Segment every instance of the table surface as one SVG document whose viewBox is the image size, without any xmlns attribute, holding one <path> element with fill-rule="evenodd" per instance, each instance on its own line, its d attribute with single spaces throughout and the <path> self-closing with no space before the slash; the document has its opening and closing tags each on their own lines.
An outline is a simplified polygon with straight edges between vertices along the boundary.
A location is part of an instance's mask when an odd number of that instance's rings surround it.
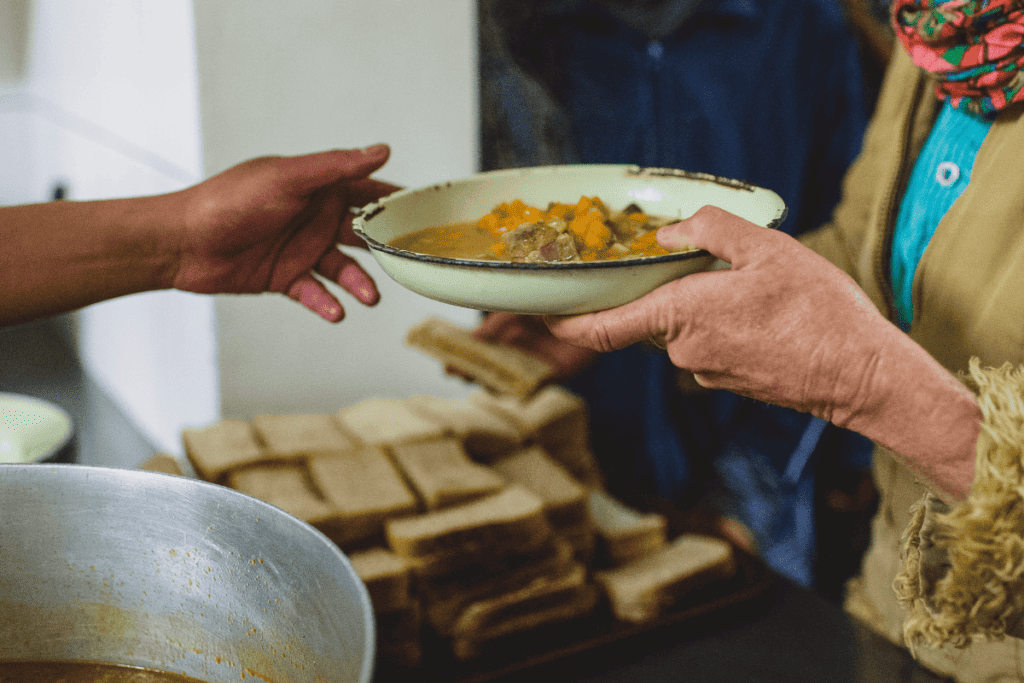
<svg viewBox="0 0 1024 683">
<path fill-rule="evenodd" d="M 748 683 L 755 681 L 826 683 L 937 683 L 948 680 L 926 671 L 903 650 L 863 628 L 836 605 L 782 577 L 773 577 L 768 588 L 755 598 L 702 617 L 491 679 L 497 683 L 513 683 L 546 680 L 564 683 L 667 683 L 689 681 L 704 683 Z M 156 452 L 154 447 L 101 388 L 86 375 L 63 339 L 46 321 L 0 328 L 0 391 L 26 394 L 52 401 L 69 412 L 76 427 L 76 462 L 87 465 L 133 468 Z"/>
<path fill-rule="evenodd" d="M 950 681 L 923 668 L 905 651 L 865 628 L 836 605 L 781 576 L 774 576 L 769 588 L 754 599 L 701 618 L 533 667 L 489 679 L 494 683 L 557 681 L 564 683 L 750 683 L 756 681 L 791 683 L 939 683 Z"/>
</svg>

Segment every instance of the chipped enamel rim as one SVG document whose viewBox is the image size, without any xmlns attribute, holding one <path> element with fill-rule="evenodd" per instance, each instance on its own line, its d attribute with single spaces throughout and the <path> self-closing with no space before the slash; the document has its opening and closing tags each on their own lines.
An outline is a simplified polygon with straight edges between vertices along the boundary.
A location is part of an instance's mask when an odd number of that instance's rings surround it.
<svg viewBox="0 0 1024 683">
<path fill-rule="evenodd" d="M 624 172 L 624 177 L 673 178 L 708 182 L 734 189 L 750 192 L 772 192 L 765 189 L 740 181 L 713 175 L 676 169 L 634 166 L 594 165 L 551 166 L 532 169 L 516 169 L 486 172 L 462 179 L 419 188 L 402 190 L 363 207 L 357 214 L 353 228 L 355 233 L 364 240 L 370 249 L 408 259 L 451 266 L 508 270 L 575 270 L 629 267 L 645 264 L 675 261 L 707 256 L 709 252 L 694 249 L 659 256 L 623 258 L 601 261 L 591 261 L 544 263 L 526 263 L 441 257 L 396 248 L 377 240 L 367 233 L 365 225 L 386 210 L 388 203 L 431 191 L 438 192 L 451 189 L 462 183 L 485 177 L 500 181 L 503 176 L 516 176 L 533 171 L 548 171 L 561 168 L 576 169 L 583 167 L 590 168 L 621 168 Z M 787 217 L 788 209 L 779 197 L 779 213 L 768 221 L 765 227 L 777 229 Z M 424 225 L 412 229 L 420 229 L 431 226 Z"/>
</svg>

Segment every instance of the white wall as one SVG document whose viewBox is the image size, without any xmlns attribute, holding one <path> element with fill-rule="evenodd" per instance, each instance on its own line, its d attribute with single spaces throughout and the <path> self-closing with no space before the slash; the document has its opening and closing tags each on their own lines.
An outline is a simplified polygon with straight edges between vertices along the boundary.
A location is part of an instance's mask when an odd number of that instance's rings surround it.
<svg viewBox="0 0 1024 683">
<path fill-rule="evenodd" d="M 138 0 L 3 0 L 2 35 L 21 35 L 16 52 L 3 58 L 8 87 L 0 93 L 0 169 L 0 201 L 7 203 L 48 201 L 55 183 L 66 184 L 71 200 L 84 200 L 168 192 L 199 181 L 202 171 L 192 9 L 190 0 L 167 0 L 157 3 Z M 219 409 L 212 300 L 181 293 L 161 292 L 130 297 L 90 307 L 69 318 L 85 370 L 117 401 L 157 447 L 177 451 L 182 425 L 216 419 Z"/>
<path fill-rule="evenodd" d="M 177 189 L 253 156 L 297 153 L 389 141 L 395 151 L 380 177 L 408 186 L 465 176 L 477 169 L 477 132 L 475 0 L 448 0 L 426 3 L 409 0 L 159 0 L 0 0 L 0 204 L 47 201 L 56 182 L 65 183 L 76 200 L 157 193 Z M 257 413 L 330 411 L 371 396 L 464 395 L 469 387 L 444 375 L 438 363 L 402 346 L 405 331 L 425 315 L 437 314 L 471 326 L 477 314 L 425 300 L 398 287 L 361 250 L 357 255 L 381 286 L 383 301 L 368 310 L 341 292 L 349 317 L 333 327 L 280 296 L 206 298 L 175 292 L 144 294 L 93 306 L 70 318 L 85 368 L 128 413 L 159 448 L 180 454 L 180 429 L 226 417 L 248 417 Z"/>
<path fill-rule="evenodd" d="M 32 165 L 31 144 L 27 137 L 31 124 L 31 119 L 26 110 L 28 106 L 27 79 L 28 44 L 32 14 L 29 0 L 0 0 L 0 205 L 24 202 L 33 192 L 28 177 Z"/>
<path fill-rule="evenodd" d="M 357 0 L 221 0 L 195 4 L 205 170 L 210 175 L 254 155 L 299 153 L 387 142 L 393 146 L 392 159 L 378 176 L 409 187 L 467 175 L 477 169 L 477 114 L 475 1 Z M 417 393 L 459 396 L 468 390 L 462 382 L 445 377 L 439 364 L 402 345 L 405 330 L 428 313 L 471 325 L 477 314 L 431 302 L 395 286 L 366 254 L 358 255 L 382 288 L 382 302 L 368 310 L 341 291 L 348 318 L 334 327 L 282 297 L 219 297 L 217 303 L 221 403 L 224 416 L 246 418 L 261 412 L 328 412 L 371 396 L 406 396 Z"/>
<path fill-rule="evenodd" d="M 0 0 L 0 87 L 21 82 L 24 76 L 27 55 L 28 27 L 31 13 L 29 0 Z"/>
</svg>

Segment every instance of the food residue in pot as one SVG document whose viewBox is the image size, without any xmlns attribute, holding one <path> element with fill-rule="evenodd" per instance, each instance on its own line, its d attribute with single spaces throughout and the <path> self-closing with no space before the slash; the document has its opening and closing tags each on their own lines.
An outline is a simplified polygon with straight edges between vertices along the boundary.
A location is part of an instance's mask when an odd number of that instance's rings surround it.
<svg viewBox="0 0 1024 683">
<path fill-rule="evenodd" d="M 71 683 L 205 683 L 199 679 L 183 675 L 150 669 L 92 662 L 70 661 L 57 662 L 45 661 L 10 661 L 0 663 L 0 683 L 33 683 L 48 682 Z"/>
</svg>

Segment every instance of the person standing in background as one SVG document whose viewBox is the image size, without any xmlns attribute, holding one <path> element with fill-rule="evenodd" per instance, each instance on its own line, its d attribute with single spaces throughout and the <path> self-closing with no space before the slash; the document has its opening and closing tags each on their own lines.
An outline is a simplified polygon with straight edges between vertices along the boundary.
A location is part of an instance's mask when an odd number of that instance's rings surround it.
<svg viewBox="0 0 1024 683">
<path fill-rule="evenodd" d="M 857 153 L 873 103 L 878 67 L 869 68 L 839 5 L 827 0 L 563 0 L 546 2 L 481 1 L 482 158 L 484 170 L 562 163 L 619 163 L 683 169 L 738 179 L 777 191 L 790 211 L 782 229 L 795 235 L 824 223 L 838 200 L 841 179 Z M 638 345 L 603 355 L 562 347 L 536 319 L 497 313 L 486 318 L 476 336 L 518 344 L 554 359 L 566 386 L 585 398 L 591 417 L 594 450 L 617 495 L 639 506 L 656 499 L 686 506 L 700 499 L 721 514 L 774 568 L 805 585 L 815 584 L 814 485 L 813 452 L 825 450 L 834 477 L 865 482 L 870 445 L 865 439 L 798 412 L 745 399 L 723 391 L 704 391 L 673 366 L 666 355 Z M 847 558 L 852 572 L 858 558 Z"/>
<path fill-rule="evenodd" d="M 842 200 L 828 223 L 795 239 L 710 206 L 658 232 L 657 242 L 668 249 L 685 244 L 707 249 L 732 267 L 678 279 L 629 304 L 603 312 L 548 321 L 552 335 L 574 346 L 609 352 L 657 334 L 675 365 L 689 370 L 700 383 L 810 413 L 869 437 L 876 443 L 872 468 L 880 498 L 870 544 L 857 578 L 849 583 L 845 609 L 892 642 L 910 647 L 925 666 L 962 683 L 1024 681 L 1024 555 L 1020 552 L 1024 519 L 1024 389 L 1024 171 L 1024 0 L 895 0 L 890 18 L 901 49 L 894 51 L 861 153 L 844 180 Z"/>
</svg>

